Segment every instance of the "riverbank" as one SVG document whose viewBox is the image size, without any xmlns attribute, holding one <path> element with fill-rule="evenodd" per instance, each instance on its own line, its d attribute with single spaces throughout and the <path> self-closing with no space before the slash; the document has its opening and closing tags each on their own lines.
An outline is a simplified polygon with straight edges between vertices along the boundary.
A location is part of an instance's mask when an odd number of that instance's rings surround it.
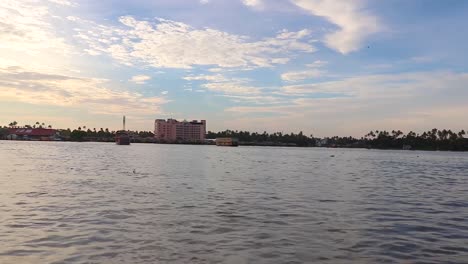
<svg viewBox="0 0 468 264">
<path fill-rule="evenodd" d="M 364 149 L 387 150 L 402 150 L 425 151 L 445 151 L 464 152 L 468 151 L 468 142 L 464 147 L 455 149 L 439 148 L 434 148 L 430 146 L 418 146 L 414 147 L 406 145 L 400 148 L 396 147 L 373 146 L 369 145 L 361 144 L 339 145 L 334 144 L 332 145 L 312 145 L 302 146 L 292 143 L 270 142 L 239 142 L 239 146 L 250 146 L 269 147 L 302 148 L 317 148 L 340 149 Z M 146 139 L 137 139 L 139 140 L 132 139 L 131 143 L 151 144 L 172 145 L 207 145 L 216 146 L 215 141 L 197 142 L 163 142 L 150 138 Z M 14 140 L 0 139 L 0 141 L 15 141 L 38 142 L 67 142 L 86 143 L 90 142 L 105 143 L 110 143 L 115 144 L 115 139 L 87 140 L 76 141 L 72 140 Z"/>
</svg>

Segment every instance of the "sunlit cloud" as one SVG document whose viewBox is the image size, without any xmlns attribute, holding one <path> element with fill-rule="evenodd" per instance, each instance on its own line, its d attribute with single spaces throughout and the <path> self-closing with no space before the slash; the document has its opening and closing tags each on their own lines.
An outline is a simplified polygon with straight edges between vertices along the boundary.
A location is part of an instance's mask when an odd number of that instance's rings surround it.
<svg viewBox="0 0 468 264">
<path fill-rule="evenodd" d="M 297 97 L 278 105 L 252 106 L 236 106 L 225 109 L 229 113 L 239 115 L 238 120 L 246 120 L 246 116 L 256 113 L 271 114 L 287 117 L 289 124 L 300 124 L 301 120 L 312 120 L 310 128 L 323 134 L 358 135 L 375 127 L 391 129 L 393 126 L 411 130 L 428 129 L 439 124 L 446 124 L 451 122 L 436 121 L 446 113 L 451 113 L 458 117 L 466 120 L 461 114 L 468 112 L 468 106 L 465 101 L 468 96 L 468 92 L 465 88 L 468 83 L 468 74 L 464 73 L 440 72 L 417 72 L 415 73 L 360 76 L 334 81 L 300 85 L 286 86 L 282 88 L 284 94 Z M 332 131 L 339 125 L 342 129 L 340 133 Z M 457 125 L 451 123 L 457 129 L 463 129 L 463 124 Z M 265 117 L 262 123 L 268 120 L 273 121 Z M 233 118 L 231 123 L 235 123 L 236 118 Z M 323 94 L 327 95 L 324 99 Z M 410 118 L 413 122 L 409 122 Z"/>
<path fill-rule="evenodd" d="M 136 75 L 132 77 L 129 81 L 133 82 L 137 84 L 145 84 L 149 79 L 150 81 L 151 77 L 147 75 Z"/>
<path fill-rule="evenodd" d="M 108 89 L 109 81 L 100 79 L 77 77 L 25 71 L 23 69 L 15 67 L 6 68 L 0 69 L 0 101 L 10 101 L 12 100 L 27 103 L 46 106 L 52 105 L 64 107 L 81 108 L 93 113 L 119 115 L 125 113 L 137 115 L 150 115 L 161 112 L 161 106 L 169 101 L 161 97 L 145 97 L 140 93 L 125 91 L 119 91 Z"/>
<path fill-rule="evenodd" d="M 277 64 L 283 64 L 289 61 L 288 54 L 292 52 L 301 52 L 308 53 L 315 52 L 316 48 L 308 41 L 311 37 L 311 31 L 303 30 L 297 32 L 281 31 L 276 36 L 255 41 L 245 36 L 237 35 L 210 28 L 198 29 L 184 23 L 160 18 L 154 21 L 139 20 L 131 16 L 123 16 L 118 19 L 123 26 L 118 27 L 114 26 L 99 25 L 89 21 L 73 19 L 71 21 L 77 23 L 75 38 L 87 47 L 83 50 L 92 55 L 101 54 L 107 54 L 124 65 L 134 65 L 139 64 L 148 65 L 159 68 L 183 68 L 188 69 L 198 65 L 215 65 L 222 68 L 246 68 L 271 67 Z M 110 41 L 101 41 L 102 37 Z"/>
<path fill-rule="evenodd" d="M 325 72 L 321 70 L 315 69 L 307 69 L 309 70 L 300 71 L 296 71 L 288 72 L 281 74 L 281 78 L 286 81 L 291 82 L 293 82 L 312 78 L 316 77 L 320 77 L 324 75 Z"/>
<path fill-rule="evenodd" d="M 323 17 L 340 28 L 336 31 L 330 33 L 325 36 L 325 43 L 331 48 L 345 54 L 355 51 L 364 46 L 368 46 L 364 44 L 367 37 L 382 30 L 382 27 L 377 17 L 366 10 L 365 1 L 333 0 L 290 0 L 295 4 L 301 8 L 309 12 L 313 15 Z"/>
<path fill-rule="evenodd" d="M 249 7 L 258 8 L 264 7 L 263 6 L 263 0 L 241 0 L 243 4 Z"/>
</svg>

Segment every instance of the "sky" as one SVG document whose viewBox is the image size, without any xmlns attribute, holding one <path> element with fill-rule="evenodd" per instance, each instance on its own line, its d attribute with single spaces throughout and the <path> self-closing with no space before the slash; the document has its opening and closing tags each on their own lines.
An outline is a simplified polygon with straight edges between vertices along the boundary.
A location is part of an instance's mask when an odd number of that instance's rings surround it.
<svg viewBox="0 0 468 264">
<path fill-rule="evenodd" d="M 16 121 L 21 125 L 43 122 L 57 128 L 74 128 L 78 127 L 120 129 L 122 116 L 127 115 L 127 129 L 151 131 L 157 118 L 206 119 L 209 131 L 232 130 L 299 132 L 316 136 L 362 136 L 371 130 L 396 129 L 420 132 L 434 128 L 458 130 L 468 129 L 468 26 L 468 1 L 448 0 L 391 0 L 385 1 L 343 0 L 104 0 L 1 0 L 0 5 L 0 125 Z"/>
</svg>

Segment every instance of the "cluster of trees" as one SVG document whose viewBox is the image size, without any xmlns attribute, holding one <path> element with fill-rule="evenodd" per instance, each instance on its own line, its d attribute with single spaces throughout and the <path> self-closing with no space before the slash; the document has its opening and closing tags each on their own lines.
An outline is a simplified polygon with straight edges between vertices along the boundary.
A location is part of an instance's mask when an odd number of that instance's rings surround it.
<svg viewBox="0 0 468 264">
<path fill-rule="evenodd" d="M 386 149 L 401 149 L 406 148 L 420 150 L 441 150 L 468 151 L 468 138 L 464 138 L 468 133 L 464 130 L 457 132 L 445 129 L 441 130 L 435 128 L 420 134 L 411 131 L 406 134 L 399 130 L 385 131 L 371 131 L 361 138 L 347 137 L 327 137 L 322 139 L 304 135 L 302 131 L 298 133 L 289 133 L 276 132 L 271 134 L 266 132 L 260 133 L 255 132 L 226 130 L 219 132 L 215 132 L 209 131 L 206 136 L 209 140 L 221 137 L 232 137 L 237 138 L 242 145 L 261 145 L 284 146 L 314 146 L 318 145 L 328 147 L 352 147 Z M 110 131 L 108 128 L 92 129 L 83 126 L 72 130 L 70 128 L 59 130 L 61 136 L 64 140 L 77 141 L 98 141 L 111 142 L 115 140 L 115 131 Z M 18 122 L 14 121 L 5 126 L 0 128 L 0 138 L 4 138 L 9 133 L 8 128 L 14 128 L 18 127 L 29 128 L 52 128 L 51 124 L 46 127 L 45 123 L 37 122 L 32 126 L 28 125 L 18 126 Z M 154 142 L 154 134 L 149 131 L 128 131 L 132 138 L 132 142 Z"/>
<path fill-rule="evenodd" d="M 378 130 L 370 132 L 363 137 L 359 139 L 351 137 L 338 137 L 324 138 L 325 146 L 334 147 L 361 147 L 381 149 L 405 149 L 403 148 L 418 150 L 443 150 L 464 151 L 468 151 L 468 139 L 465 138 L 466 132 L 462 130 L 458 132 L 454 132 L 445 129 L 441 130 L 435 128 L 420 134 L 411 131 L 406 134 L 399 130 L 392 130 L 391 132 Z"/>
<path fill-rule="evenodd" d="M 266 132 L 260 133 L 251 133 L 247 131 L 236 131 L 228 130 L 220 132 L 213 132 L 209 131 L 207 134 L 207 139 L 214 139 L 218 137 L 237 137 L 242 145 L 283 145 L 306 146 L 314 146 L 318 145 L 328 147 L 346 147 L 365 148 L 388 149 L 400 149 L 431 150 L 441 150 L 468 151 L 468 138 L 465 138 L 466 132 L 462 130 L 458 132 L 454 132 L 445 129 L 441 130 L 434 128 L 434 129 L 418 134 L 412 131 L 406 134 L 399 130 L 385 131 L 372 131 L 363 137 L 359 138 L 349 137 L 327 137 L 322 139 L 313 137 L 313 135 L 307 136 L 300 132 L 297 134 L 292 133 L 288 134 L 284 134 L 280 132 L 270 134 Z"/>
<path fill-rule="evenodd" d="M 69 128 L 65 129 L 58 129 L 59 133 L 63 140 L 70 141 L 94 141 L 111 142 L 115 141 L 115 131 L 111 131 L 107 128 L 102 128 L 98 129 L 94 128 L 90 129 L 85 126 L 81 126 L 73 130 Z M 42 122 L 37 122 L 33 125 L 19 125 L 17 121 L 13 121 L 8 124 L 8 126 L 0 127 L 0 138 L 3 138 L 7 136 L 9 132 L 8 128 L 47 128 L 51 129 L 53 127 L 51 125 L 47 125 Z M 134 142 L 143 142 L 149 138 L 153 139 L 155 135 L 151 132 L 147 131 L 128 131 L 132 137 Z"/>
<path fill-rule="evenodd" d="M 60 134 L 64 139 L 72 141 L 91 141 L 110 142 L 115 141 L 115 135 L 116 131 L 111 131 L 107 128 L 103 128 L 97 129 L 95 128 L 91 129 L 84 126 L 73 130 L 70 129 L 60 130 Z M 150 138 L 154 138 L 154 134 L 149 131 L 128 131 L 132 138 L 134 142 L 141 142 L 145 141 L 144 139 Z"/>
<path fill-rule="evenodd" d="M 102 129 L 101 127 L 98 131 L 96 128 L 90 129 L 83 126 L 76 129 L 71 130 L 70 128 L 60 130 L 60 134 L 65 140 L 78 141 L 113 141 L 115 137 L 115 132 L 111 130 L 110 132 L 108 128 Z"/>
<path fill-rule="evenodd" d="M 51 129 L 52 127 L 51 125 L 47 125 L 43 122 L 40 122 L 38 120 L 35 124 L 31 125 L 27 124 L 20 127 L 27 128 L 47 128 Z M 8 124 L 8 125 L 10 128 L 14 128 L 19 127 L 17 121 L 13 121 Z"/>
<path fill-rule="evenodd" d="M 308 136 L 304 135 L 302 131 L 297 134 L 293 133 L 288 134 L 286 133 L 278 132 L 270 134 L 266 132 L 261 133 L 244 131 L 238 131 L 226 130 L 221 132 L 213 132 L 209 131 L 207 134 L 207 139 L 214 139 L 220 137 L 233 137 L 239 140 L 240 144 L 247 145 L 280 145 L 303 146 L 315 146 L 315 139 L 312 135 Z"/>
<path fill-rule="evenodd" d="M 7 127 L 0 127 L 0 139 L 2 139 L 6 137 L 9 133 L 9 131 Z"/>
<path fill-rule="evenodd" d="M 441 130 L 434 128 L 434 129 L 418 134 L 412 131 L 411 131 L 405 135 L 401 130 L 392 130 L 391 132 L 383 131 L 372 131 L 365 136 L 364 139 L 372 148 L 393 149 L 400 149 L 405 146 L 409 146 L 413 149 L 426 150 L 452 150 L 457 151 L 468 150 L 468 139 L 465 138 L 466 132 L 462 130 L 458 132 L 454 132 L 445 129 Z"/>
</svg>

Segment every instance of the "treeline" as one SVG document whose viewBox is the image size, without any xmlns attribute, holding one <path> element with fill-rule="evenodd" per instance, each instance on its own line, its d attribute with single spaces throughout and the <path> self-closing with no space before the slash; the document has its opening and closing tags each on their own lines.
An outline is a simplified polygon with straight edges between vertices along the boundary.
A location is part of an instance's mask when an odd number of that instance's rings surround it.
<svg viewBox="0 0 468 264">
<path fill-rule="evenodd" d="M 92 129 L 84 127 L 79 127 L 73 130 L 69 129 L 63 129 L 59 130 L 61 136 L 64 140 L 75 141 L 90 141 L 107 142 L 111 142 L 115 141 L 115 135 L 116 131 L 111 131 L 107 128 L 102 128 L 98 129 L 94 128 Z M 153 139 L 155 135 L 151 132 L 147 131 L 127 131 L 131 137 L 133 142 L 144 142 L 149 141 L 146 139 Z"/>
<path fill-rule="evenodd" d="M 59 133 L 60 138 L 65 141 L 87 141 L 110 142 L 115 142 L 115 135 L 116 131 L 111 131 L 107 128 L 98 128 L 100 129 L 92 128 L 88 128 L 85 126 L 81 126 L 73 130 L 69 128 L 65 129 L 56 129 Z M 9 133 L 9 128 L 27 128 L 25 129 L 43 128 L 52 129 L 52 125 L 46 125 L 45 123 L 37 122 L 33 125 L 19 125 L 17 121 L 13 121 L 6 126 L 0 127 L 0 139 L 6 138 Z M 132 139 L 132 142 L 152 142 L 154 138 L 153 132 L 147 131 L 127 131 L 130 135 Z"/>
<path fill-rule="evenodd" d="M 306 136 L 302 131 L 298 133 L 284 133 L 280 132 L 270 133 L 265 132 L 261 133 L 245 131 L 229 130 L 218 132 L 209 131 L 206 136 L 207 139 L 214 139 L 222 137 L 233 137 L 238 139 L 241 146 L 242 145 L 291 146 L 310 147 L 314 146 L 325 147 L 365 148 L 386 149 L 438 150 L 468 151 L 468 141 L 465 130 L 455 132 L 446 129 L 440 130 L 435 128 L 420 134 L 411 131 L 406 134 L 400 130 L 384 131 L 377 130 L 372 131 L 360 138 L 350 137 L 333 137 L 317 138 L 312 135 Z M 58 129 L 61 138 L 66 141 L 94 141 L 111 142 L 115 141 L 115 131 L 111 131 L 107 128 L 91 129 L 84 126 L 73 129 Z M 153 132 L 147 131 L 127 131 L 132 138 L 132 142 L 148 142 L 152 143 L 156 142 Z M 0 127 L 0 138 L 6 138 L 9 132 L 8 128 L 35 128 L 29 125 L 19 126 L 17 122 L 13 121 L 8 126 Z M 40 128 L 51 128 L 51 126 L 40 122 L 36 122 L 35 127 Z"/>
<path fill-rule="evenodd" d="M 213 132 L 209 131 L 207 134 L 207 139 L 214 139 L 220 137 L 231 137 L 238 138 L 240 145 L 265 145 L 308 146 L 354 148 L 396 149 L 431 150 L 439 150 L 468 151 L 468 139 L 464 137 L 468 134 L 463 130 L 455 132 L 446 129 L 440 130 L 435 128 L 420 134 L 411 131 L 406 134 L 399 130 L 385 131 L 372 131 L 360 138 L 350 137 L 337 137 L 339 136 L 321 138 L 317 138 L 312 135 L 307 136 L 300 132 L 298 134 L 277 132 L 270 134 L 266 132 L 260 133 L 244 131 L 236 131 L 228 130 L 220 132 Z"/>
<path fill-rule="evenodd" d="M 465 138 L 466 132 L 462 130 L 458 132 L 454 132 L 445 129 L 441 130 L 435 128 L 420 134 L 411 131 L 406 134 L 399 130 L 392 130 L 391 132 L 378 130 L 370 132 L 363 137 L 359 139 L 351 137 L 337 137 L 325 138 L 319 141 L 319 145 L 330 147 L 362 147 L 380 149 L 402 149 L 425 150 L 440 150 L 463 151 L 468 151 L 468 139 Z"/>
<path fill-rule="evenodd" d="M 302 131 L 297 134 L 293 133 L 287 134 L 288 133 L 277 132 L 270 134 L 266 132 L 261 133 L 244 131 L 239 131 L 225 130 L 227 131 L 217 132 L 208 131 L 207 136 L 208 139 L 213 139 L 221 137 L 233 137 L 238 139 L 241 145 L 275 145 L 298 146 L 304 147 L 307 146 L 315 146 L 316 139 L 312 135 L 308 136 L 304 135 Z"/>
<path fill-rule="evenodd" d="M 51 125 L 47 125 L 43 122 L 40 122 L 38 121 L 32 125 L 27 124 L 20 127 L 25 128 L 46 128 L 51 129 L 52 127 Z M 17 121 L 13 121 L 8 124 L 8 127 L 12 127 L 13 128 L 18 127 L 18 123 Z M 4 128 L 6 128 L 5 126 Z"/>
</svg>

